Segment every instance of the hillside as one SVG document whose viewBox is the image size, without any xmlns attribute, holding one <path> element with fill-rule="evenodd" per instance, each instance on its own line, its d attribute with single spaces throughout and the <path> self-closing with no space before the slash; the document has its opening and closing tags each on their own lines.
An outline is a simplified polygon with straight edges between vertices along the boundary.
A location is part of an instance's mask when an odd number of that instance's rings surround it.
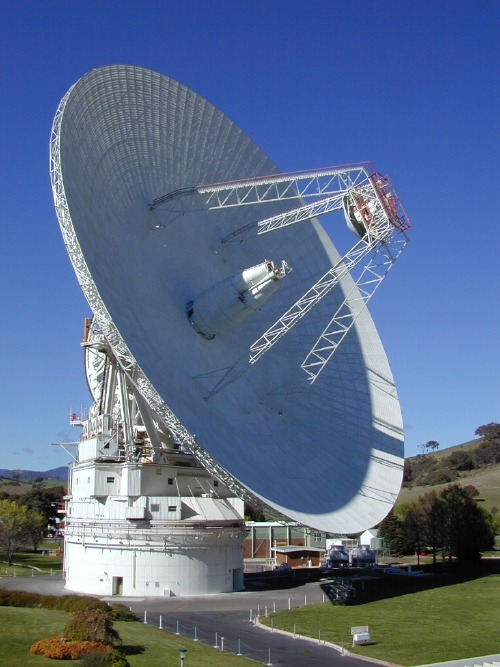
<svg viewBox="0 0 500 667">
<path fill-rule="evenodd" d="M 68 466 L 63 466 L 45 471 L 37 471 L 20 469 L 14 470 L 4 469 L 0 469 L 0 477 L 12 480 L 27 482 L 31 482 L 37 480 L 53 480 L 62 481 L 66 483 L 68 478 Z"/>
<path fill-rule="evenodd" d="M 431 453 L 411 457 L 405 460 L 405 480 L 396 504 L 401 504 L 416 501 L 421 496 L 432 491 L 440 491 L 451 483 L 457 483 L 463 486 L 473 485 L 479 492 L 477 499 L 489 511 L 495 508 L 500 511 L 500 443 L 489 442 L 479 439 L 453 447 Z"/>
</svg>

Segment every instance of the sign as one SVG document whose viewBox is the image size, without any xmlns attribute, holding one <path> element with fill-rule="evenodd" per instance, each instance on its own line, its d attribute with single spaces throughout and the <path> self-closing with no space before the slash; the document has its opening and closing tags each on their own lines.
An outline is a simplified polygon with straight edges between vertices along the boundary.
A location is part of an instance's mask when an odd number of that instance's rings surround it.
<svg viewBox="0 0 500 667">
<path fill-rule="evenodd" d="M 366 634 L 364 633 L 368 634 L 369 632 L 369 627 L 367 626 L 354 626 L 356 627 L 351 627 L 351 635 Z"/>
</svg>

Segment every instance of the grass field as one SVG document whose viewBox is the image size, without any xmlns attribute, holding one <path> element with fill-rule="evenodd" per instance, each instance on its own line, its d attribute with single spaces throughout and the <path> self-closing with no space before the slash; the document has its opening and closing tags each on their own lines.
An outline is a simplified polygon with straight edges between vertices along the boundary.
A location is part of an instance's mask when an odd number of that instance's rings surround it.
<svg viewBox="0 0 500 667">
<path fill-rule="evenodd" d="M 32 568 L 36 568 L 34 574 L 38 575 L 47 574 L 60 574 L 62 571 L 62 557 L 43 555 L 33 552 L 19 552 L 14 554 L 12 566 L 8 566 L 5 554 L 0 554 L 0 577 L 5 576 L 11 577 L 14 576 L 32 576 Z"/>
<path fill-rule="evenodd" d="M 297 633 L 339 644 L 343 641 L 347 649 L 357 654 L 401 665 L 410 666 L 500 653 L 498 622 L 500 618 L 500 574 L 490 575 L 458 584 L 398 595 L 366 603 L 347 606 L 316 605 L 277 614 L 261 621 L 276 628 Z M 369 626 L 372 643 L 352 649 L 351 626 Z"/>
<path fill-rule="evenodd" d="M 126 654 L 131 667 L 177 667 L 179 663 L 179 648 L 182 646 L 188 649 L 186 664 L 198 667 L 255 667 L 256 663 L 245 658 L 221 652 L 198 642 L 187 640 L 138 622 L 116 622 L 115 626 L 123 641 L 122 649 Z M 34 609 L 0 607 L 0 667 L 16 667 L 69 664 L 30 654 L 29 650 L 32 644 L 42 638 L 57 635 L 61 633 L 70 616 L 63 612 Z"/>
<path fill-rule="evenodd" d="M 467 472 L 462 472 L 461 477 L 454 482 L 462 486 L 473 485 L 480 491 L 480 497 L 485 501 L 481 504 L 489 511 L 495 506 L 500 511 L 500 466 L 493 466 Z M 396 504 L 408 503 L 417 501 L 419 497 L 431 491 L 441 492 L 449 484 L 442 484 L 433 486 L 421 486 L 403 487 L 400 492 Z"/>
</svg>

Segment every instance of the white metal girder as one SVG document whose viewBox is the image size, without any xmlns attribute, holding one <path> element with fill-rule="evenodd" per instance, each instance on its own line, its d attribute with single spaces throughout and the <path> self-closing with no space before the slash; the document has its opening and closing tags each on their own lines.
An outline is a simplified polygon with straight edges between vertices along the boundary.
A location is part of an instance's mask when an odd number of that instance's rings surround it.
<svg viewBox="0 0 500 667">
<path fill-rule="evenodd" d="M 276 230 L 314 216 L 319 216 L 341 207 L 344 196 L 352 192 L 353 200 L 359 212 L 365 231 L 363 238 L 298 300 L 258 339 L 250 346 L 248 355 L 239 359 L 226 371 L 206 397 L 207 400 L 238 378 L 252 365 L 256 362 L 330 291 L 370 253 L 375 254 L 363 270 L 356 284 L 359 290 L 355 289 L 346 298 L 309 353 L 301 366 L 313 383 L 349 331 L 359 315 L 408 242 L 405 232 L 410 223 L 389 180 L 376 173 L 368 174 L 363 167 L 359 167 L 364 176 L 362 181 L 355 169 L 357 179 L 355 189 L 351 184 L 344 191 L 261 221 L 257 225 L 258 234 Z M 213 194 L 228 193 L 234 197 L 240 187 L 260 196 L 259 188 L 271 185 L 266 179 L 257 179 L 256 183 L 227 184 L 198 190 Z M 344 171 L 338 170 L 333 174 L 329 174 L 331 186 L 332 180 L 346 182 L 353 168 L 348 166 Z M 243 228 L 228 236 L 226 241 L 250 229 L 254 225 Z M 379 271 L 376 258 L 379 253 L 383 260 Z M 311 174 L 304 175 L 308 188 L 311 182 Z M 292 175 L 292 181 L 295 186 L 302 180 Z M 219 207 L 225 206 L 223 197 L 217 200 Z M 323 350 L 327 340 L 328 351 Z M 284 182 L 276 177 L 279 184 Z M 230 200 L 229 206 L 236 205 Z M 256 199 L 253 203 L 262 203 Z M 269 195 L 269 188 L 264 191 Z"/>
<path fill-rule="evenodd" d="M 221 241 L 223 243 L 235 240 L 240 240 L 245 233 L 251 233 L 255 231 L 260 235 L 266 233 L 306 220 L 338 210 L 342 207 L 342 200 L 345 193 L 338 193 L 319 201 L 292 209 L 284 213 L 278 214 L 258 222 L 257 227 L 253 224 L 247 225 L 233 232 Z"/>
<path fill-rule="evenodd" d="M 407 237 L 395 231 L 394 238 L 389 239 L 383 244 L 376 245 L 373 255 L 356 282 L 353 288 L 346 297 L 302 363 L 301 368 L 308 374 L 311 385 L 316 380 L 349 331 L 352 326 L 379 286 L 407 244 Z"/>
<path fill-rule="evenodd" d="M 209 209 L 215 209 L 274 202 L 290 199 L 303 199 L 325 197 L 347 191 L 351 188 L 367 180 L 374 171 L 372 164 L 367 162 L 353 165 L 348 165 L 324 169 L 273 175 L 210 185 L 201 185 L 196 187 L 197 193 L 207 195 L 206 204 Z"/>
<path fill-rule="evenodd" d="M 374 250 L 372 246 L 360 241 L 326 273 L 270 327 L 250 346 L 248 354 L 237 360 L 235 364 L 228 369 L 207 396 L 207 400 L 241 376 L 250 366 L 254 364 L 268 351 L 287 333 L 329 292 L 368 254 Z"/>
<path fill-rule="evenodd" d="M 375 171 L 372 164 L 368 162 L 316 170 L 312 170 L 287 174 L 279 174 L 234 181 L 213 184 L 201 185 L 176 190 L 156 198 L 149 206 L 150 210 L 154 210 L 165 203 L 194 194 L 205 195 L 205 206 L 210 210 L 267 203 L 291 199 L 303 199 L 323 197 L 347 192 L 351 188 L 362 183 Z"/>
</svg>

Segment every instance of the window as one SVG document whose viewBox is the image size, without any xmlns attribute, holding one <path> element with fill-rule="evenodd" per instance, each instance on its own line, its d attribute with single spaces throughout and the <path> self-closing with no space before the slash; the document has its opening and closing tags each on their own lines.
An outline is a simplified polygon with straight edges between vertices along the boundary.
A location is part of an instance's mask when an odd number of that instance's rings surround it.
<svg viewBox="0 0 500 667">
<path fill-rule="evenodd" d="M 107 477 L 107 483 L 114 483 L 115 481 L 115 477 Z"/>
<path fill-rule="evenodd" d="M 152 503 L 151 506 L 151 512 L 159 512 L 160 510 L 160 505 L 157 503 Z"/>
<path fill-rule="evenodd" d="M 168 485 L 173 485 L 174 481 L 174 479 L 172 478 L 168 478 Z"/>
<path fill-rule="evenodd" d="M 218 487 L 219 482 L 217 481 L 219 480 L 214 480 L 213 482 L 213 486 L 216 487 Z"/>
<path fill-rule="evenodd" d="M 172 506 L 168 506 L 168 511 L 177 511 L 177 506 L 175 505 L 170 505 Z"/>
</svg>

